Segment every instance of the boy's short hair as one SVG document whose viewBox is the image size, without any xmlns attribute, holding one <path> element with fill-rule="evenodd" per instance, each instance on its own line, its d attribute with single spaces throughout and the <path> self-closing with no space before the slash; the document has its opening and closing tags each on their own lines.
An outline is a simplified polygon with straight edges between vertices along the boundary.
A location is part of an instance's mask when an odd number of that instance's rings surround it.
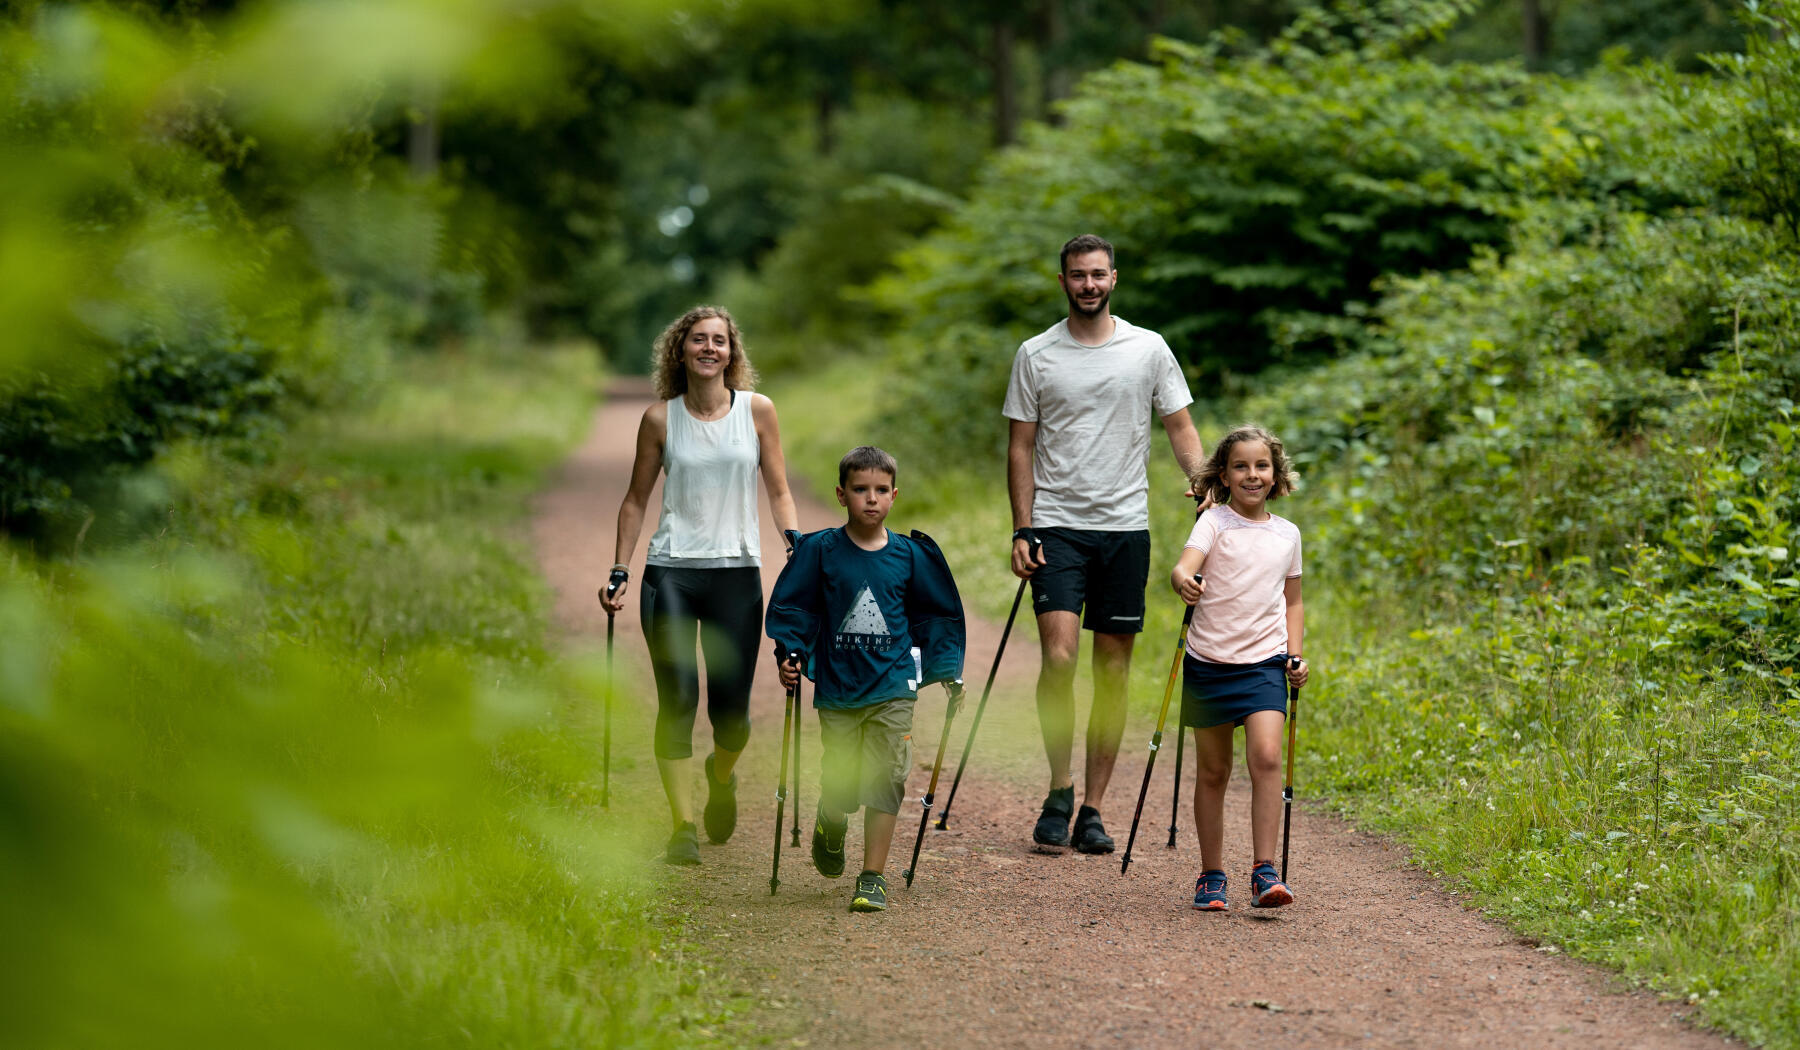
<svg viewBox="0 0 1800 1050">
<path fill-rule="evenodd" d="M 840 461 L 838 472 L 838 487 L 845 485 L 851 472 L 861 470 L 876 470 L 889 474 L 891 483 L 897 481 L 897 463 L 892 455 L 877 447 L 864 445 L 850 450 Z"/>
<path fill-rule="evenodd" d="M 1107 253 L 1109 261 L 1109 269 L 1116 268 L 1115 254 L 1113 245 L 1103 238 L 1093 234 L 1082 234 L 1071 239 L 1062 246 L 1059 261 L 1059 272 L 1066 273 L 1069 257 L 1103 250 Z"/>
</svg>

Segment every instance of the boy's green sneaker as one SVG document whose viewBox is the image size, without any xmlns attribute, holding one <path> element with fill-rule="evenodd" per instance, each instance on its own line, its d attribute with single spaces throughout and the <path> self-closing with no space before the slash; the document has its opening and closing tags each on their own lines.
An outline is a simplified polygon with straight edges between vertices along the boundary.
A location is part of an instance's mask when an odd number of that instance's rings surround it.
<svg viewBox="0 0 1800 1050">
<path fill-rule="evenodd" d="M 844 870 L 844 844 L 848 823 L 848 816 L 834 825 L 825 818 L 821 804 L 816 811 L 815 826 L 811 840 L 812 860 L 820 874 L 833 879 L 840 877 Z"/>
<path fill-rule="evenodd" d="M 881 873 L 865 870 L 857 877 L 855 890 L 848 909 L 852 912 L 877 912 L 887 910 L 887 889 L 884 877 Z"/>
</svg>

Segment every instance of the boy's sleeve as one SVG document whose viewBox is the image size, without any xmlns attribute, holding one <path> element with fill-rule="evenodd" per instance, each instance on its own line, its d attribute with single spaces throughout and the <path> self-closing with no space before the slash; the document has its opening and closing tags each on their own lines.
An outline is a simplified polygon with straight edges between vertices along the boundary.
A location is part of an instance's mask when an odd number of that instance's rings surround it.
<svg viewBox="0 0 1800 1050">
<path fill-rule="evenodd" d="M 961 679 L 966 645 L 966 626 L 959 593 L 942 552 L 930 537 L 915 530 L 909 535 L 912 542 L 912 577 L 907 586 L 906 613 L 914 646 L 919 649 L 923 675 L 919 686 Z"/>
<path fill-rule="evenodd" d="M 801 667 L 811 672 L 811 660 L 819 630 L 823 543 L 819 532 L 803 535 L 796 545 L 793 557 L 785 566 L 776 581 L 765 617 L 766 634 L 782 652 L 797 650 L 803 654 Z"/>
</svg>

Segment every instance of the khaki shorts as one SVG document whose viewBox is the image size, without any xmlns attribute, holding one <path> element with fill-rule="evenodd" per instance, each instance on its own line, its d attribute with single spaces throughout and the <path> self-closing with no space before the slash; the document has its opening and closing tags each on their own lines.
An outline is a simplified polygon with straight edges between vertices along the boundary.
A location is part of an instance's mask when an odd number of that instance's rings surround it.
<svg viewBox="0 0 1800 1050">
<path fill-rule="evenodd" d="M 822 741 L 821 788 L 825 808 L 849 814 L 864 806 L 879 812 L 897 815 L 905 795 L 906 782 L 912 762 L 911 735 L 915 702 L 914 698 L 899 698 L 853 709 L 819 709 Z"/>
</svg>

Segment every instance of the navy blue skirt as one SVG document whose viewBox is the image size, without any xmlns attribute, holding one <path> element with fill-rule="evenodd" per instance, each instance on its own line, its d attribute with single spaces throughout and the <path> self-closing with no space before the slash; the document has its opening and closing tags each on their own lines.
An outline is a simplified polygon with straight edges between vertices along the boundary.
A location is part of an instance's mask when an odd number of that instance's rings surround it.
<svg viewBox="0 0 1800 1050">
<path fill-rule="evenodd" d="M 1208 728 L 1226 724 L 1241 725 L 1249 715 L 1257 711 L 1270 710 L 1286 713 L 1287 699 L 1285 669 L 1287 658 L 1283 653 L 1254 664 L 1219 664 L 1199 660 L 1190 653 L 1184 653 L 1181 723 L 1185 727 Z"/>
</svg>

